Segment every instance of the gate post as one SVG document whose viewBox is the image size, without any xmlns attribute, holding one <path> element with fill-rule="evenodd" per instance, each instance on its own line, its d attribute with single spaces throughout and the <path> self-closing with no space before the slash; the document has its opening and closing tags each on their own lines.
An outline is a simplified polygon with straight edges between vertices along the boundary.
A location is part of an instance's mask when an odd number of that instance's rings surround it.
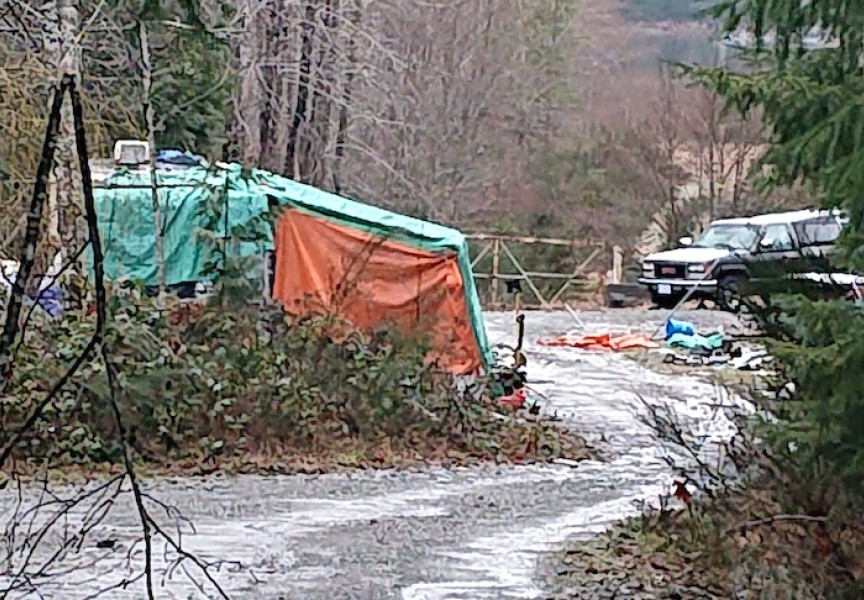
<svg viewBox="0 0 864 600">
<path fill-rule="evenodd" d="M 494 310 L 498 309 L 499 264 L 500 256 L 500 239 L 495 238 L 493 242 L 492 257 L 492 269 L 491 292 L 491 302 Z"/>
<path fill-rule="evenodd" d="M 623 251 L 621 247 L 616 245 L 612 250 L 612 284 L 620 284 L 623 280 L 623 273 L 624 269 L 623 264 Z"/>
</svg>

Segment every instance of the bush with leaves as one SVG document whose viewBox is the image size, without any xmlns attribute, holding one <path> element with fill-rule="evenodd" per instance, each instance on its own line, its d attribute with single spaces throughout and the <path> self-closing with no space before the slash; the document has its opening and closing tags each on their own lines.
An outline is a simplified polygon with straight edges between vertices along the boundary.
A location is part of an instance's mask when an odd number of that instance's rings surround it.
<svg viewBox="0 0 864 600">
<path fill-rule="evenodd" d="M 452 376 L 426 360 L 428 346 L 421 340 L 380 331 L 368 336 L 328 317 L 290 318 L 278 307 L 245 305 L 228 308 L 220 302 L 159 312 L 136 292 L 130 297 L 113 297 L 108 341 L 119 374 L 120 404 L 135 452 L 142 462 L 156 468 L 184 465 L 195 469 L 208 465 L 251 471 L 266 465 L 289 471 L 299 462 L 325 468 L 333 463 L 379 466 L 421 461 L 521 460 L 547 459 L 555 455 L 584 456 L 584 447 L 577 438 L 548 424 L 523 421 L 500 413 L 492 401 L 479 399 L 470 390 L 456 385 Z M 90 363 L 77 373 L 18 447 L 13 457 L 24 460 L 44 459 L 55 465 L 118 464 L 121 450 L 109 409 L 109 391 L 99 363 Z M 56 321 L 33 322 L 20 352 L 2 409 L 3 428 L 0 441 L 5 443 L 89 339 L 95 324 L 92 319 L 68 316 Z"/>
</svg>

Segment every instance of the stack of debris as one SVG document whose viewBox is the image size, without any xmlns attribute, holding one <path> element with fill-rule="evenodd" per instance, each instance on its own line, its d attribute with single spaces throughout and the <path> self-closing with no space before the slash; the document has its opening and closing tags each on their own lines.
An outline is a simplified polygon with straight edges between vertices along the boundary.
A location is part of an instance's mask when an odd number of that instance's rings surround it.
<svg viewBox="0 0 864 600">
<path fill-rule="evenodd" d="M 722 329 L 703 333 L 698 332 L 692 323 L 670 319 L 666 323 L 666 331 L 665 340 L 668 347 L 665 351 L 664 363 L 697 366 L 721 366 L 750 371 L 760 371 L 772 359 L 765 350 L 749 348 L 741 344 L 737 344 L 728 338 Z"/>
</svg>

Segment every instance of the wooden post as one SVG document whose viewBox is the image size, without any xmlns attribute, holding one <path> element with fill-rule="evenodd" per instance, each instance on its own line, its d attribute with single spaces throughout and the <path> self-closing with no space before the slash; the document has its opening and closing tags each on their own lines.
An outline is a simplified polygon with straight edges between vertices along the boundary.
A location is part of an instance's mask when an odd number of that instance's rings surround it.
<svg viewBox="0 0 864 600">
<path fill-rule="evenodd" d="M 500 256 L 500 240 L 496 238 L 493 242 L 492 257 L 492 269 L 491 292 L 491 302 L 494 309 L 498 307 L 499 266 Z"/>
<path fill-rule="evenodd" d="M 612 269 L 612 284 L 621 284 L 623 280 L 623 274 L 624 270 L 623 265 L 623 251 L 621 247 L 616 245 L 612 250 L 612 256 L 613 260 Z"/>
</svg>

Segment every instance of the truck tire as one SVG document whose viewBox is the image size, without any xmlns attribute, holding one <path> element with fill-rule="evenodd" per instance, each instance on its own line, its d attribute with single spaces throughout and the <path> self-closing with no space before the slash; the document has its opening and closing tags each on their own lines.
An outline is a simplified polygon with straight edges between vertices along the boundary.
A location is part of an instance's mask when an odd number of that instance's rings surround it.
<svg viewBox="0 0 864 600">
<path fill-rule="evenodd" d="M 722 276 L 718 284 L 716 301 L 719 309 L 736 314 L 742 309 L 742 299 L 740 293 L 742 279 L 739 275 L 730 275 Z"/>
</svg>

